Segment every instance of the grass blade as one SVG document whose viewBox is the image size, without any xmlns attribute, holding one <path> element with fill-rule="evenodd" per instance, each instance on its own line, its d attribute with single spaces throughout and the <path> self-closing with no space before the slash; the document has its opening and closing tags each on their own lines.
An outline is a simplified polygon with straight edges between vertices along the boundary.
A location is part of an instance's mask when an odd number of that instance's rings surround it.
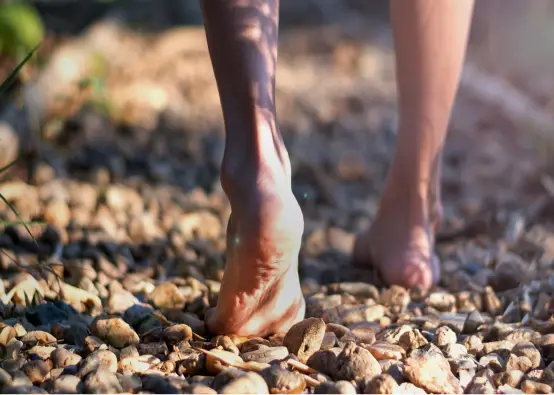
<svg viewBox="0 0 554 395">
<path fill-rule="evenodd" d="M 38 48 L 40 44 L 39 44 L 33 48 L 8 76 L 0 85 L 0 94 L 4 93 L 15 78 L 23 66 L 27 63 Z"/>
<path fill-rule="evenodd" d="M 18 212 L 15 209 L 0 192 L 0 198 L 14 213 L 18 218 L 20 220 L 20 224 L 22 224 L 25 228 L 33 240 L 38 244 L 35 238 L 32 234 L 29 228 Z"/>
<path fill-rule="evenodd" d="M 0 175 L 13 166 L 17 162 L 19 158 L 16 158 L 16 159 L 4 166 L 5 167 L 0 168 Z"/>
<path fill-rule="evenodd" d="M 25 224 L 28 226 L 41 225 L 45 225 L 45 223 L 41 221 L 28 221 L 24 222 L 16 221 L 0 221 L 0 226 L 6 227 L 11 226 L 15 226 Z"/>
</svg>

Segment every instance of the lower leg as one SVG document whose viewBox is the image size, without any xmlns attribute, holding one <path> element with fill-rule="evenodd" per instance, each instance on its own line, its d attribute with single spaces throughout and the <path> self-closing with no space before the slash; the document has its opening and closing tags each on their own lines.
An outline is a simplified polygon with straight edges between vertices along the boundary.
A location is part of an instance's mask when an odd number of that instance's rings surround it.
<svg viewBox="0 0 554 395">
<path fill-rule="evenodd" d="M 438 280 L 438 267 L 432 258 L 432 234 L 436 217 L 441 215 L 440 202 L 436 201 L 440 196 L 439 181 L 441 156 L 453 103 L 459 82 L 473 6 L 473 0 L 391 0 L 391 21 L 395 39 L 399 116 L 398 138 L 394 157 L 376 220 L 371 229 L 359 238 L 354 254 L 357 262 L 366 264 L 371 260 L 380 270 L 386 282 L 410 287 L 418 285 L 428 288 Z"/>
<path fill-rule="evenodd" d="M 203 0 L 203 7 L 208 45 L 222 106 L 226 133 L 226 141 L 221 173 L 222 186 L 230 201 L 232 212 L 227 231 L 227 262 L 217 307 L 208 312 L 206 319 L 209 329 L 215 333 L 233 333 L 241 335 L 262 335 L 285 330 L 304 316 L 304 303 L 299 285 L 297 262 L 303 228 L 302 214 L 290 186 L 290 164 L 285 147 L 277 126 L 274 98 L 278 23 L 278 0 Z"/>
</svg>

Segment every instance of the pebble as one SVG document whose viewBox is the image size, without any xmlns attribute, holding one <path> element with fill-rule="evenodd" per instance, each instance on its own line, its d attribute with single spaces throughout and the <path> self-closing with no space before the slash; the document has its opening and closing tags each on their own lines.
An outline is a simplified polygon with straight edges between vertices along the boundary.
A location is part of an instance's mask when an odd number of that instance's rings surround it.
<svg viewBox="0 0 554 395">
<path fill-rule="evenodd" d="M 549 385 L 529 380 L 525 380 L 521 385 L 521 389 L 527 394 L 548 394 L 553 392 L 553 388 Z"/>
<path fill-rule="evenodd" d="M 401 383 L 397 388 L 395 394 L 404 394 L 409 395 L 407 394 L 418 395 L 423 395 L 427 394 L 424 390 L 411 383 L 408 383 L 404 382 L 406 383 Z"/>
<path fill-rule="evenodd" d="M 419 330 L 415 329 L 405 333 L 400 336 L 398 343 L 398 345 L 408 351 L 422 347 L 428 343 L 427 339 L 423 336 Z"/>
<path fill-rule="evenodd" d="M 466 347 L 462 344 L 456 343 L 450 343 L 443 347 L 443 350 L 444 354 L 447 358 L 458 359 L 462 358 L 468 354 Z"/>
<path fill-rule="evenodd" d="M 115 373 L 110 369 L 104 366 L 100 366 L 95 370 L 91 371 L 84 379 L 84 389 L 87 394 L 112 394 L 122 392 L 122 387 Z"/>
<path fill-rule="evenodd" d="M 262 376 L 257 373 L 249 372 L 235 379 L 234 379 L 221 389 L 220 393 L 225 394 L 269 394 L 269 389 L 265 381 Z"/>
<path fill-rule="evenodd" d="M 379 300 L 381 304 L 389 308 L 390 312 L 393 314 L 399 314 L 404 312 L 411 300 L 409 293 L 406 289 L 400 286 L 394 285 L 389 288 L 382 291 Z"/>
<path fill-rule="evenodd" d="M 59 347 L 53 350 L 50 355 L 50 359 L 53 361 L 55 368 L 64 368 L 68 366 L 74 365 L 78 365 L 82 358 L 81 356 L 70 351 L 64 348 Z"/>
<path fill-rule="evenodd" d="M 53 381 L 52 387 L 52 391 L 65 394 L 76 394 L 83 393 L 84 385 L 80 378 L 76 376 L 72 375 L 61 375 Z"/>
<path fill-rule="evenodd" d="M 516 344 L 512 349 L 512 353 L 517 356 L 523 356 L 528 358 L 531 363 L 531 368 L 533 369 L 537 368 L 541 365 L 542 359 L 541 355 L 539 351 L 531 342 L 523 341 Z"/>
<path fill-rule="evenodd" d="M 359 380 L 363 378 L 370 378 L 381 373 L 381 367 L 379 363 L 371 353 L 364 348 L 357 346 L 352 342 L 348 342 L 340 353 L 336 358 L 336 365 L 335 365 L 331 375 L 336 380 Z"/>
<path fill-rule="evenodd" d="M 291 371 L 279 365 L 272 365 L 272 366 L 260 372 L 260 374 L 264 379 L 268 387 L 270 393 L 289 394 L 301 393 L 306 387 L 305 379 L 300 374 Z"/>
<path fill-rule="evenodd" d="M 94 335 L 103 340 L 110 345 L 117 348 L 122 348 L 130 345 L 134 345 L 138 344 L 140 340 L 138 335 L 129 324 L 119 317 L 98 316 L 90 325 L 91 331 Z"/>
<path fill-rule="evenodd" d="M 384 342 L 377 342 L 366 348 L 371 352 L 371 354 L 378 360 L 399 360 L 403 359 L 406 355 L 405 349 L 397 345 Z"/>
<path fill-rule="evenodd" d="M 397 393 L 398 384 L 394 378 L 388 374 L 380 374 L 367 381 L 364 386 L 364 394 L 390 394 Z"/>
<path fill-rule="evenodd" d="M 34 345 L 54 345 L 57 343 L 57 339 L 49 333 L 44 331 L 31 331 L 21 338 L 21 341 L 24 343 Z M 14 332 L 15 335 L 15 329 Z"/>
<path fill-rule="evenodd" d="M 149 295 L 150 301 L 156 306 L 161 309 L 166 308 L 171 308 L 182 309 L 187 301 L 184 296 L 177 286 L 173 283 L 165 282 L 155 287 L 154 291 Z"/>
<path fill-rule="evenodd" d="M 426 302 L 427 305 L 441 312 L 451 312 L 456 304 L 456 299 L 454 295 L 446 292 L 433 292 L 427 297 Z"/>
<path fill-rule="evenodd" d="M 440 352 L 430 348 L 422 348 L 411 353 L 409 357 L 404 362 L 404 375 L 409 381 L 417 386 L 422 388 L 428 392 L 439 393 L 452 393 L 461 394 L 463 391 L 457 378 L 452 374 L 449 364 Z"/>
<path fill-rule="evenodd" d="M 105 370 L 110 371 L 115 373 L 117 370 L 118 363 L 116 355 L 112 352 L 108 350 L 99 350 L 92 353 L 86 357 L 79 367 L 78 371 L 76 375 L 82 379 L 89 373 L 100 368 L 101 366 Z"/>
<path fill-rule="evenodd" d="M 49 361 L 38 360 L 34 360 L 26 363 L 22 368 L 23 373 L 27 376 L 32 383 L 36 385 L 42 383 L 47 375 L 51 370 L 53 366 L 52 362 L 48 360 Z"/>
<path fill-rule="evenodd" d="M 504 367 L 506 371 L 520 370 L 524 373 L 531 369 L 533 364 L 530 359 L 525 356 L 518 356 L 512 353 L 511 353 L 507 359 Z"/>
<path fill-rule="evenodd" d="M 168 327 L 164 329 L 162 334 L 164 339 L 169 345 L 173 345 L 181 341 L 186 340 L 192 340 L 193 336 L 192 330 L 189 325 L 183 324 L 177 324 Z"/>
<path fill-rule="evenodd" d="M 246 362 L 252 361 L 260 363 L 270 363 L 277 360 L 281 360 L 285 358 L 289 355 L 289 350 L 285 346 L 279 347 L 269 347 L 264 345 L 260 345 L 258 349 L 241 354 L 242 359 Z"/>
<path fill-rule="evenodd" d="M 441 326 L 436 329 L 433 339 L 433 343 L 440 347 L 445 346 L 449 344 L 455 344 L 457 341 L 457 336 L 455 332 L 451 328 L 447 326 Z"/>
<path fill-rule="evenodd" d="M 133 373 L 143 373 L 149 370 L 154 366 L 160 363 L 159 359 L 151 355 L 141 355 L 137 357 L 129 357 L 121 359 L 118 364 L 118 371 L 127 371 Z"/>
<path fill-rule="evenodd" d="M 511 370 L 513 371 L 508 371 L 495 374 L 494 378 L 494 382 L 497 387 L 499 387 L 502 385 L 509 385 L 510 387 L 517 388 L 521 382 L 524 376 L 524 372 L 517 370 Z"/>
<path fill-rule="evenodd" d="M 314 318 L 308 318 L 292 326 L 286 334 L 283 340 L 283 345 L 287 348 L 289 352 L 295 354 L 301 362 L 306 362 L 314 353 L 320 349 L 326 329 L 326 324 L 322 319 Z"/>
</svg>

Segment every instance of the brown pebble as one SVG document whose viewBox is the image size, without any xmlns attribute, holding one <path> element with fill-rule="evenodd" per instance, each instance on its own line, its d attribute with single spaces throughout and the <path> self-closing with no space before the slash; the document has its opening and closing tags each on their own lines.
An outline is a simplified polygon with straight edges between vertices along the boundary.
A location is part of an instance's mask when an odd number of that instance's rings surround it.
<svg viewBox="0 0 554 395">
<path fill-rule="evenodd" d="M 554 361 L 553 361 L 548 365 L 546 366 L 543 372 L 541 379 L 542 382 L 549 385 L 554 387 Z"/>
<path fill-rule="evenodd" d="M 347 395 L 357 394 L 357 392 L 356 388 L 351 382 L 343 380 L 342 380 L 335 382 L 335 388 L 337 393 L 340 394 L 349 394 Z"/>
<path fill-rule="evenodd" d="M 410 302 L 411 298 L 407 290 L 400 286 L 394 285 L 389 288 L 382 291 L 380 298 L 380 303 L 389 308 L 390 312 L 393 314 L 399 314 L 405 311 L 406 308 Z"/>
<path fill-rule="evenodd" d="M 331 376 L 336 380 L 358 380 L 364 378 L 370 378 L 381 373 L 381 367 L 373 355 L 367 350 L 356 345 L 352 342 L 348 342 L 345 346 L 341 353 L 337 356 L 335 368 Z"/>
<path fill-rule="evenodd" d="M 261 345 L 269 347 L 271 347 L 271 343 L 267 340 L 259 337 L 254 337 L 252 338 L 247 340 L 239 346 L 240 348 L 240 352 L 242 353 L 246 353 L 251 351 L 258 350 Z"/>
<path fill-rule="evenodd" d="M 506 340 L 501 340 L 503 341 L 495 341 L 491 342 L 483 343 L 482 353 L 485 354 L 493 353 L 494 352 L 498 352 L 502 350 L 506 350 L 511 351 L 515 344 L 514 342 Z"/>
<path fill-rule="evenodd" d="M 492 315 L 492 316 L 496 316 L 502 314 L 503 308 L 502 304 L 496 295 L 492 287 L 486 286 L 484 292 L 483 296 L 483 300 L 485 311 Z"/>
<path fill-rule="evenodd" d="M 183 340 L 192 340 L 193 336 L 192 330 L 189 325 L 183 324 L 177 324 L 168 327 L 164 329 L 162 334 L 164 339 L 168 344 L 172 345 L 177 343 Z"/>
<path fill-rule="evenodd" d="M 390 360 L 388 359 L 396 360 L 400 360 L 406 357 L 406 352 L 403 348 L 398 345 L 392 344 L 385 342 L 377 342 L 366 348 L 371 352 L 371 354 L 378 360 Z"/>
<path fill-rule="evenodd" d="M 548 394 L 553 392 L 553 388 L 549 385 L 529 380 L 525 380 L 521 385 L 521 389 L 527 394 Z"/>
<path fill-rule="evenodd" d="M 498 373 L 504 370 L 505 362 L 503 358 L 499 354 L 491 353 L 484 356 L 479 359 L 479 364 L 484 367 L 491 369 L 493 372 Z"/>
<path fill-rule="evenodd" d="M 101 367 L 103 367 L 110 371 L 115 373 L 117 370 L 117 364 L 118 364 L 116 355 L 112 352 L 108 350 L 97 350 L 89 355 L 83 360 L 79 366 L 79 369 L 76 375 L 82 379 L 89 373 Z"/>
<path fill-rule="evenodd" d="M 118 371 L 128 371 L 134 373 L 143 373 L 147 371 L 159 363 L 161 363 L 159 359 L 151 355 L 141 355 L 137 357 L 127 357 L 119 361 L 118 366 Z"/>
<path fill-rule="evenodd" d="M 268 386 L 262 376 L 257 373 L 249 372 L 233 380 L 221 389 L 220 393 L 225 394 L 268 394 L 269 392 Z"/>
<path fill-rule="evenodd" d="M 313 354 L 307 362 L 307 365 L 317 371 L 326 375 L 331 376 L 336 369 L 337 357 L 342 350 L 337 348 L 333 348 L 328 350 L 320 350 Z"/>
<path fill-rule="evenodd" d="M 238 355 L 240 354 L 239 350 L 233 341 L 229 336 L 216 336 L 216 337 L 212 339 L 212 343 L 217 347 L 219 347 L 226 351 L 228 351 Z"/>
<path fill-rule="evenodd" d="M 195 351 L 190 350 L 179 363 L 177 368 L 177 372 L 181 375 L 186 376 L 194 376 L 200 374 L 205 368 L 206 360 L 205 355 Z"/>
<path fill-rule="evenodd" d="M 376 330 L 372 323 L 368 325 L 359 325 L 355 327 L 351 330 L 354 335 L 358 340 L 359 342 L 367 344 L 373 344 L 376 340 Z"/>
<path fill-rule="evenodd" d="M 81 380 L 77 377 L 73 375 L 63 374 L 53 380 L 52 385 L 52 392 L 64 394 L 77 394 L 83 392 L 83 384 Z"/>
<path fill-rule="evenodd" d="M 57 343 L 57 339 L 49 333 L 44 331 L 30 331 L 20 340 L 24 343 L 29 343 L 33 345 L 54 345 Z"/>
<path fill-rule="evenodd" d="M 136 346 L 134 345 L 130 345 L 121 349 L 119 357 L 121 359 L 128 357 L 137 357 L 140 355 Z"/>
<path fill-rule="evenodd" d="M 60 368 L 64 368 L 68 366 L 76 365 L 80 362 L 82 358 L 81 356 L 63 348 L 58 348 L 50 353 L 50 358 L 53 362 L 55 367 Z"/>
<path fill-rule="evenodd" d="M 326 324 L 322 319 L 316 318 L 308 318 L 292 326 L 287 333 L 283 340 L 283 345 L 292 353 L 296 355 L 301 362 L 305 363 L 311 355 L 320 349 L 325 332 Z"/>
<path fill-rule="evenodd" d="M 391 376 L 387 374 L 383 374 L 376 376 L 366 382 L 364 386 L 364 394 L 390 394 L 397 393 L 396 391 L 398 384 L 395 379 Z"/>
<path fill-rule="evenodd" d="M 538 349 L 530 342 L 526 341 L 522 341 L 517 343 L 512 350 L 512 353 L 518 356 L 524 356 L 528 358 L 531 362 L 531 369 L 538 368 L 541 364 L 542 357 Z"/>
<path fill-rule="evenodd" d="M 532 362 L 525 356 L 518 356 L 512 353 L 507 359 L 504 367 L 506 371 L 520 370 L 525 373 L 532 368 Z"/>
<path fill-rule="evenodd" d="M 447 326 L 441 326 L 436 329 L 433 340 L 434 344 L 440 347 L 446 346 L 448 344 L 453 344 L 457 342 L 457 336 L 455 332 L 451 328 Z"/>
<path fill-rule="evenodd" d="M 109 317 L 101 314 L 100 316 L 96 317 L 90 325 L 91 330 L 94 335 L 103 340 L 110 345 L 117 348 L 122 348 L 131 345 L 137 345 L 140 341 L 139 337 L 132 327 L 120 317 Z"/>
<path fill-rule="evenodd" d="M 478 371 L 473 380 L 470 384 L 466 389 L 466 393 L 487 394 L 495 394 L 496 392 L 494 385 L 494 373 L 489 369 L 483 369 Z"/>
<path fill-rule="evenodd" d="M 150 343 L 140 343 L 136 345 L 137 350 L 140 355 L 147 354 L 152 355 L 161 354 L 159 355 L 164 355 L 168 352 L 168 348 L 165 342 L 152 342 Z"/>
<path fill-rule="evenodd" d="M 413 331 L 407 332 L 402 335 L 398 341 L 398 345 L 408 351 L 422 347 L 428 343 L 427 339 L 421 334 L 419 330 L 415 329 Z"/>
<path fill-rule="evenodd" d="M 327 323 L 326 328 L 326 333 L 329 332 L 334 333 L 338 339 L 340 339 L 347 334 L 351 332 L 349 328 L 339 324 L 333 323 Z"/>
<path fill-rule="evenodd" d="M 247 362 L 252 361 L 260 363 L 270 363 L 276 360 L 281 360 L 285 358 L 289 355 L 289 350 L 285 347 L 271 347 L 260 345 L 258 349 L 247 352 L 241 354 L 242 359 Z"/>
<path fill-rule="evenodd" d="M 519 386 L 524 376 L 524 372 L 517 370 L 509 371 L 494 374 L 494 382 L 497 387 L 504 385 L 508 385 L 515 388 Z"/>
<path fill-rule="evenodd" d="M 218 349 L 212 349 L 209 355 L 206 355 L 206 368 L 209 374 L 216 375 L 221 370 L 216 366 L 220 363 L 220 359 L 222 359 L 229 365 L 242 365 L 243 361 L 241 357 L 233 353 L 226 351 Z"/>
<path fill-rule="evenodd" d="M 404 376 L 411 382 L 429 392 L 440 393 L 452 393 L 461 394 L 463 391 L 457 378 L 452 374 L 449 364 L 440 351 L 428 346 L 414 351 L 410 355 L 404 362 Z"/>
<path fill-rule="evenodd" d="M 56 349 L 55 347 L 47 346 L 39 346 L 37 345 L 27 350 L 28 355 L 35 357 L 37 357 L 43 360 L 50 358 L 51 353 Z M 9 346 L 8 344 L 8 348 L 10 348 Z"/>
<path fill-rule="evenodd" d="M 427 394 L 424 390 L 411 383 L 405 382 L 406 383 L 401 383 L 397 388 L 395 394 L 418 395 L 423 395 Z"/>
<path fill-rule="evenodd" d="M 375 338 L 380 341 L 385 341 L 392 344 L 397 344 L 400 338 L 404 333 L 409 332 L 413 330 L 410 326 L 406 325 L 401 326 L 396 328 L 386 329 L 380 332 Z"/>
<path fill-rule="evenodd" d="M 15 328 L 11 326 L 7 326 L 3 328 L 2 328 L 0 332 L 0 344 L 5 345 L 7 345 L 10 340 L 16 337 L 17 334 Z"/>
<path fill-rule="evenodd" d="M 456 304 L 456 299 L 454 295 L 446 292 L 439 291 L 431 293 L 425 300 L 427 306 L 429 306 L 441 312 L 448 312 L 452 311 Z"/>
<path fill-rule="evenodd" d="M 281 366 L 277 365 L 273 365 L 259 373 L 267 383 L 270 393 L 289 394 L 297 394 L 302 392 L 306 387 L 306 383 L 304 377 Z"/>
<path fill-rule="evenodd" d="M 479 354 L 482 350 L 483 346 L 482 340 L 478 337 L 474 335 L 470 335 L 466 337 L 465 337 L 462 343 L 470 354 L 475 355 Z"/>
<path fill-rule="evenodd" d="M 338 342 L 337 336 L 335 333 L 331 332 L 326 332 L 323 338 L 323 340 L 320 349 L 322 350 L 326 350 L 332 348 L 336 346 Z"/>
<path fill-rule="evenodd" d="M 45 361 L 41 360 L 36 360 L 26 363 L 22 368 L 23 372 L 29 379 L 35 385 L 43 383 L 47 375 L 53 367 L 53 363 L 49 360 Z"/>
<path fill-rule="evenodd" d="M 149 296 L 149 298 L 155 306 L 161 309 L 168 308 L 177 308 L 182 309 L 186 303 L 186 299 L 182 293 L 176 285 L 172 283 L 167 282 L 165 283 L 159 284 Z"/>
</svg>

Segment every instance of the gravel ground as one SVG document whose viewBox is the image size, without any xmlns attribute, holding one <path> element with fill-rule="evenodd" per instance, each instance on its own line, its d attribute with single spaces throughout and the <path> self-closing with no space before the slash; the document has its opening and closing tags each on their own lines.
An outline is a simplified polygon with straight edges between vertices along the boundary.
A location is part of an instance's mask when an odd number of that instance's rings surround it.
<svg viewBox="0 0 554 395">
<path fill-rule="evenodd" d="M 112 109 L 110 118 L 95 105 L 64 112 L 65 118 L 50 116 L 39 151 L 9 171 L 0 191 L 24 218 L 48 223 L 31 226 L 36 242 L 20 227 L 7 227 L 0 235 L 2 281 L 0 285 L 0 387 L 4 393 L 519 393 L 552 393 L 554 384 L 554 276 L 554 233 L 550 224 L 554 206 L 549 169 L 500 114 L 461 91 L 445 155 L 444 192 L 447 219 L 436 240 L 444 274 L 440 284 L 428 294 L 399 287 L 382 287 L 373 274 L 347 266 L 354 234 L 372 222 L 394 140 L 394 90 L 390 52 L 376 42 L 354 38 L 336 29 L 318 27 L 283 32 L 278 83 L 278 100 L 282 127 L 294 167 L 294 191 L 307 218 L 300 267 L 308 317 L 285 333 L 266 338 L 213 337 L 204 329 L 204 309 L 215 305 L 224 268 L 224 234 L 229 208 L 218 182 L 218 168 L 222 151 L 221 114 L 201 30 L 178 30 L 155 37 L 142 38 L 127 32 L 114 41 L 130 49 L 109 60 L 104 90 Z M 0 213 L 7 220 L 17 220 L 5 206 Z M 187 49 L 177 53 L 167 50 L 185 42 Z"/>
</svg>

